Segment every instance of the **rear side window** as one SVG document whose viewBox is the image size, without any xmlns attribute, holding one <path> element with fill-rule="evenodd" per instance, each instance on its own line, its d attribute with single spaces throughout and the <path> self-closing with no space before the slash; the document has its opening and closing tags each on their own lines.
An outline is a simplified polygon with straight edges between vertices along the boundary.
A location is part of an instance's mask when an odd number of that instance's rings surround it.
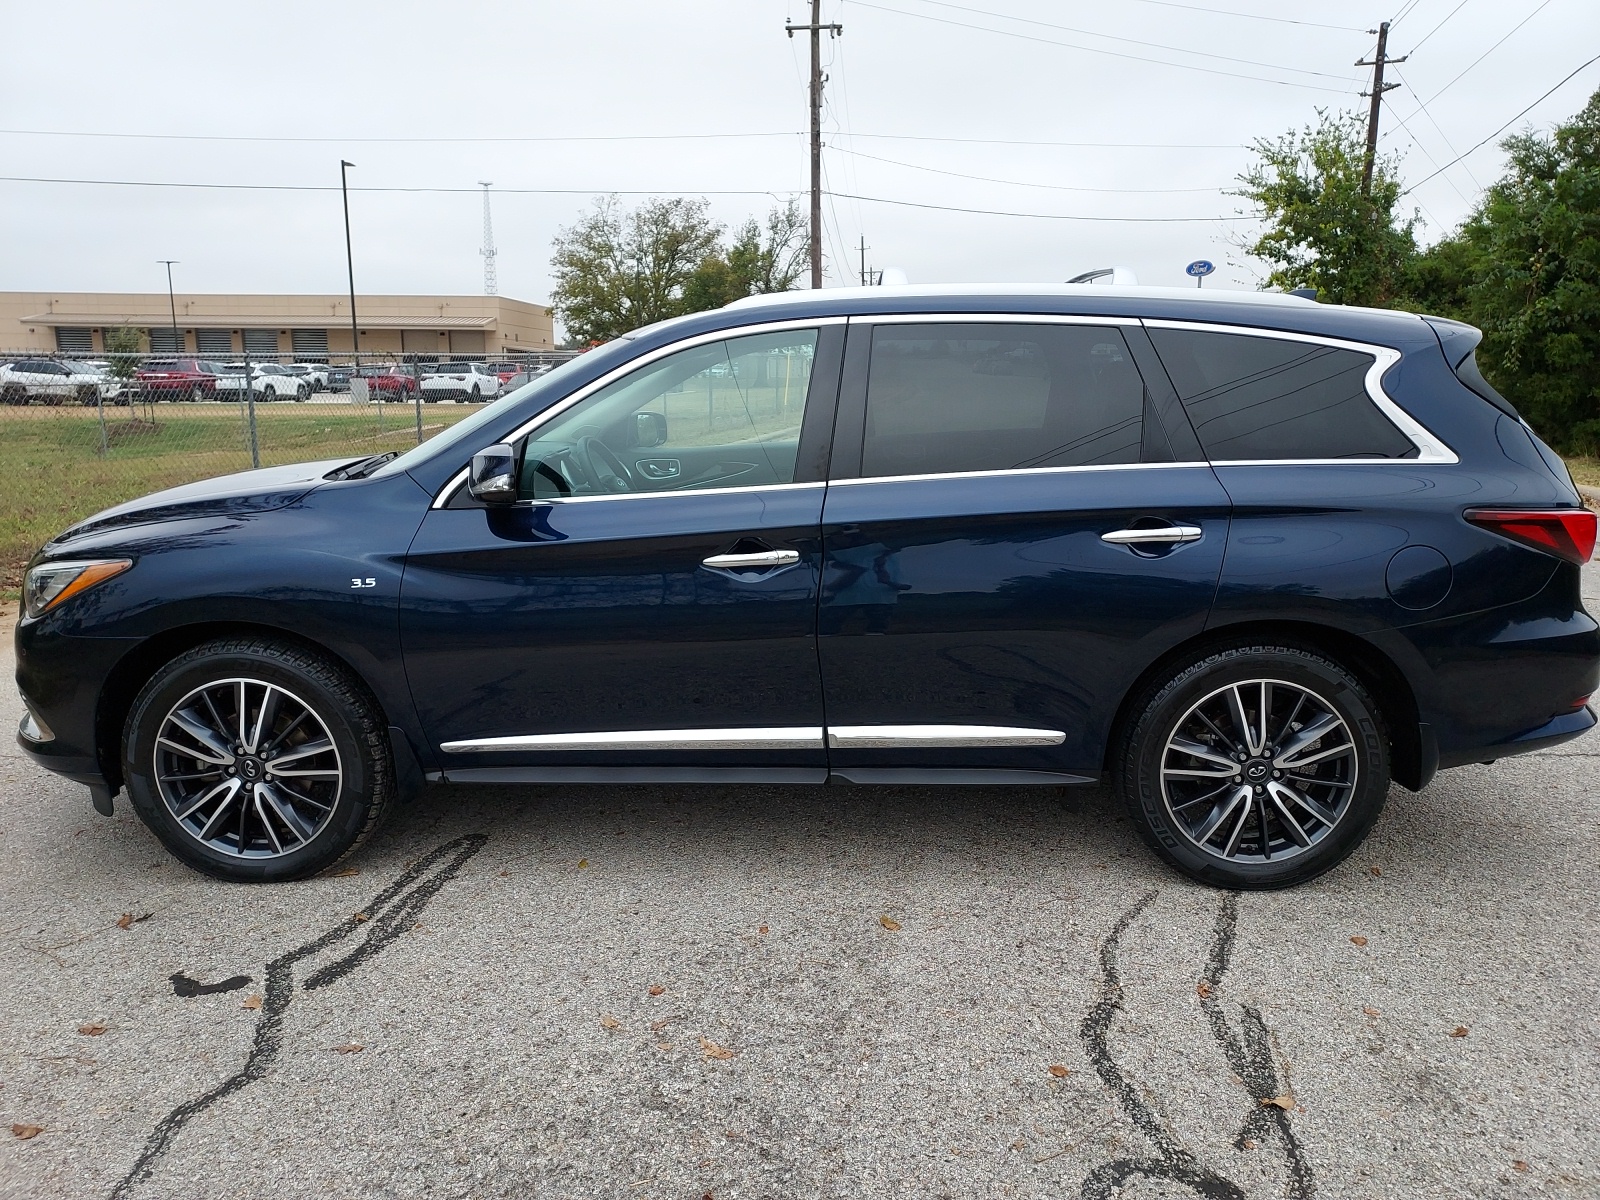
<svg viewBox="0 0 1600 1200">
<path fill-rule="evenodd" d="M 1113 327 L 1061 325 L 931 323 L 924 325 L 883 325 L 873 330 L 861 474 L 867 477 L 1139 462 L 1145 389 L 1119 330 Z"/>
<path fill-rule="evenodd" d="M 1358 351 L 1276 338 L 1152 327 L 1148 330 L 1209 459 L 1215 461 L 1291 459 L 1402 458 L 1418 456 L 1417 448 L 1374 405 L 1363 382 L 1374 358 Z"/>
</svg>

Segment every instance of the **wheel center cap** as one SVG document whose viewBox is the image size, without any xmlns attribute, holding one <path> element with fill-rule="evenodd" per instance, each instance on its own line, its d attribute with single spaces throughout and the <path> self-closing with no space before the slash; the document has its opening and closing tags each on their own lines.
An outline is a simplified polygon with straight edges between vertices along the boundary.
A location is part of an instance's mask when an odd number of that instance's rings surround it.
<svg viewBox="0 0 1600 1200">
<path fill-rule="evenodd" d="M 238 765 L 239 774 L 245 781 L 254 781 L 260 779 L 264 773 L 264 766 L 258 759 L 251 757 L 246 757 L 239 760 Z"/>
<path fill-rule="evenodd" d="M 1244 773 L 1246 777 L 1253 782 L 1259 782 L 1267 778 L 1270 770 L 1269 762 L 1263 760 L 1256 760 L 1249 763 L 1246 767 Z"/>
</svg>

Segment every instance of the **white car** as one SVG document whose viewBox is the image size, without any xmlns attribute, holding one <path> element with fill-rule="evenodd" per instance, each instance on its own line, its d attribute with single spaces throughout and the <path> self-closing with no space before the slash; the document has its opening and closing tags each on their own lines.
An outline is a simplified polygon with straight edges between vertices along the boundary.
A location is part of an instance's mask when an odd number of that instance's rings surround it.
<svg viewBox="0 0 1600 1200">
<path fill-rule="evenodd" d="M 439 363 L 426 368 L 420 384 L 422 399 L 432 403 L 448 397 L 473 402 L 500 395 L 501 382 L 498 374 L 490 371 L 483 363 L 474 362 Z"/>
<path fill-rule="evenodd" d="M 111 400 L 123 393 L 123 383 L 101 372 L 78 364 L 45 359 L 22 359 L 0 366 L 0 403 L 22 405 L 39 402 L 56 406 L 71 399 L 92 405 L 99 400 Z"/>
<path fill-rule="evenodd" d="M 328 368 L 326 364 L 312 363 L 294 363 L 285 365 L 284 370 L 304 380 L 312 393 L 327 390 L 329 385 Z"/>
<path fill-rule="evenodd" d="M 310 384 L 304 379 L 288 371 L 284 366 L 273 363 L 251 363 L 251 390 L 264 400 L 286 399 L 303 401 L 310 392 Z M 218 376 L 216 382 L 218 399 L 238 399 L 243 385 L 244 363 L 236 362 L 223 365 L 227 373 Z"/>
</svg>

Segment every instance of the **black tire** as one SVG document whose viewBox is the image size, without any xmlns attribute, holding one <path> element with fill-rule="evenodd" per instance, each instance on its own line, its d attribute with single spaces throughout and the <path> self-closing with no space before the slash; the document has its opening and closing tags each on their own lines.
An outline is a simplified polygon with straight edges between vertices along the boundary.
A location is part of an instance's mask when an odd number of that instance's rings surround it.
<svg viewBox="0 0 1600 1200">
<path fill-rule="evenodd" d="M 86 385 L 78 389 L 77 397 L 80 403 L 85 406 L 96 406 L 99 399 L 98 390 L 93 386 Z"/>
<path fill-rule="evenodd" d="M 203 388 L 197 384 L 191 387 L 188 398 L 191 403 L 201 403 L 205 398 Z"/>
<path fill-rule="evenodd" d="M 475 384 L 470 391 L 469 403 L 478 403 L 482 401 L 481 389 Z"/>
<path fill-rule="evenodd" d="M 209 642 L 183 653 L 160 669 L 137 695 L 124 727 L 122 750 L 124 779 L 137 814 L 174 855 L 201 873 L 239 882 L 273 882 L 307 877 L 324 870 L 348 855 L 376 830 L 393 805 L 394 775 L 386 725 L 366 689 L 344 670 L 311 651 L 266 638 L 230 638 Z M 319 824 L 297 845 L 273 854 L 263 822 L 239 826 L 251 836 L 238 838 L 238 848 L 218 848 L 182 822 L 169 803 L 170 792 L 182 785 L 158 783 L 158 736 L 177 706 L 202 688 L 241 678 L 273 686 L 307 709 L 326 731 L 337 757 L 336 791 L 319 793 L 328 802 L 323 816 L 308 808 Z M 243 781 L 247 759 L 242 754 L 228 772 Z M 275 844 L 289 830 L 281 820 L 270 834 Z M 232 835 L 230 816 L 218 828 Z M 329 762 L 333 755 L 302 761 Z M 312 790 L 302 779 L 295 784 Z"/>
<path fill-rule="evenodd" d="M 1167 862 L 1191 878 L 1216 887 L 1251 891 L 1287 887 L 1315 878 L 1345 860 L 1364 839 L 1381 813 L 1390 782 L 1389 737 L 1378 706 L 1353 674 L 1320 652 L 1292 645 L 1258 644 L 1220 649 L 1156 682 L 1136 698 L 1114 761 L 1117 788 L 1140 835 Z M 1268 712 L 1266 742 L 1282 742 L 1253 752 L 1245 749 L 1261 710 Z M 1328 733 L 1291 751 L 1285 748 L 1319 722 L 1335 718 Z M 1241 698 L 1240 710 L 1251 734 L 1241 734 L 1221 714 L 1232 711 L 1230 693 Z M 1293 798 L 1295 790 L 1335 819 L 1327 823 Z M 1176 736 L 1208 753 L 1194 756 L 1170 744 Z M 1301 756 L 1320 758 L 1318 764 L 1293 770 Z M 1213 783 L 1222 791 L 1217 800 L 1208 799 Z M 1323 714 L 1296 722 L 1297 713 Z M 1345 740 L 1351 750 L 1336 753 Z"/>
<path fill-rule="evenodd" d="M 298 385 L 296 391 L 295 398 L 295 402 L 302 403 L 307 399 L 307 388 L 303 385 Z"/>
<path fill-rule="evenodd" d="M 30 402 L 30 398 L 24 389 L 15 385 L 8 385 L 0 393 L 0 403 L 13 406 L 27 406 Z"/>
</svg>

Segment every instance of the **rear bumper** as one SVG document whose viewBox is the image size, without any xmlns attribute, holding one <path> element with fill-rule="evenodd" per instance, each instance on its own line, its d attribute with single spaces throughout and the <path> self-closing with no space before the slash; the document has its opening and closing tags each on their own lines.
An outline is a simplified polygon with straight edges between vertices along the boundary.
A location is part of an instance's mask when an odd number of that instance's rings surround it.
<svg viewBox="0 0 1600 1200">
<path fill-rule="evenodd" d="M 1592 710 L 1587 706 L 1575 712 L 1555 717 L 1541 725 L 1507 739 L 1500 743 L 1470 752 L 1454 751 L 1447 755 L 1441 754 L 1439 766 L 1444 768 L 1494 760 L 1503 757 L 1545 750 L 1580 737 L 1600 723 Z"/>
</svg>

